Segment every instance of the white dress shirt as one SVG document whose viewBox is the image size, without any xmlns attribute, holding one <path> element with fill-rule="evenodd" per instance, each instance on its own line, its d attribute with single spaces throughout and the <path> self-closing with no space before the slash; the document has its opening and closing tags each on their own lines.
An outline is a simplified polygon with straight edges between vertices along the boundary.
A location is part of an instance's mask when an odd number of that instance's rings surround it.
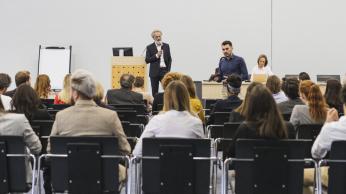
<svg viewBox="0 0 346 194">
<path fill-rule="evenodd" d="M 201 121 L 198 117 L 192 116 L 188 111 L 181 111 L 171 110 L 166 112 L 165 112 L 155 116 L 150 120 L 135 147 L 133 151 L 133 154 L 138 156 L 142 155 L 142 142 L 143 138 L 154 137 L 163 137 L 186 138 L 204 138 L 203 126 Z"/>
<path fill-rule="evenodd" d="M 317 137 L 312 147 L 311 153 L 314 158 L 323 158 L 327 153 L 327 152 L 331 150 L 331 146 L 332 142 L 337 141 L 346 141 L 346 117 L 342 116 L 338 121 L 327 123 L 323 126 L 320 133 Z"/>
<path fill-rule="evenodd" d="M 11 104 L 12 98 L 7 96 L 3 95 L 0 94 L 1 100 L 3 104 L 5 112 L 6 111 L 12 110 L 11 109 Z"/>
<path fill-rule="evenodd" d="M 162 68 L 166 67 L 164 60 L 164 53 L 162 49 L 162 54 L 160 58 L 160 67 Z M 163 44 L 163 43 L 158 44 L 156 43 L 155 42 L 157 50 L 160 51 L 161 51 Z"/>
<path fill-rule="evenodd" d="M 279 92 L 275 94 L 273 94 L 273 97 L 275 101 L 277 104 L 283 102 L 287 101 L 288 99 L 284 92 L 282 91 Z"/>
<path fill-rule="evenodd" d="M 273 75 L 273 73 L 270 68 L 269 66 L 263 67 L 264 68 L 259 68 L 259 66 L 257 65 L 255 65 L 252 70 L 251 77 L 251 81 L 253 81 L 252 78 L 253 80 L 253 75 L 256 74 L 264 74 L 268 77 L 272 75 Z"/>
</svg>

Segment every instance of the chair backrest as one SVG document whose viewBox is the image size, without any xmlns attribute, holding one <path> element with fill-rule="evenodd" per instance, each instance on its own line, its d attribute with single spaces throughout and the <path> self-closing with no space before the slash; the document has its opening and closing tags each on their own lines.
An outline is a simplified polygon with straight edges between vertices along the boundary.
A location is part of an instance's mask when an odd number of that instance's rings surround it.
<svg viewBox="0 0 346 194">
<path fill-rule="evenodd" d="M 337 162 L 339 163 L 333 162 L 329 162 L 329 175 L 328 182 L 329 180 L 328 187 L 328 194 L 342 194 L 346 193 L 346 184 L 342 180 L 346 180 L 346 162 Z M 330 160 L 346 160 L 346 141 L 336 141 L 332 143 L 331 150 L 329 156 Z"/>
<path fill-rule="evenodd" d="M 291 139 L 296 139 L 296 131 L 292 123 L 287 121 L 285 122 L 288 134 L 288 138 Z"/>
<path fill-rule="evenodd" d="M 122 121 L 127 121 L 131 123 L 138 123 L 137 112 L 134 110 L 118 110 L 116 111 L 121 122 Z"/>
<path fill-rule="evenodd" d="M 50 109 L 57 110 L 62 110 L 71 106 L 70 104 L 54 104 L 50 106 Z"/>
<path fill-rule="evenodd" d="M 214 123 L 212 124 L 221 124 L 223 125 L 224 123 L 229 121 L 230 113 L 231 112 L 214 112 L 213 114 L 212 112 L 214 119 Z"/>
<path fill-rule="evenodd" d="M 239 127 L 241 123 L 242 122 L 226 122 L 225 124 L 224 122 L 223 134 L 223 138 L 234 138 L 235 133 Z"/>
<path fill-rule="evenodd" d="M 240 162 L 235 162 L 236 182 L 235 190 L 237 194 L 251 193 L 260 194 L 302 194 L 304 171 L 304 159 L 306 150 L 309 149 L 310 140 L 261 140 L 239 139 L 236 143 L 236 159 L 251 159 L 254 161 Z M 290 158 L 296 160 L 295 162 L 289 162 Z"/>
<path fill-rule="evenodd" d="M 216 151 L 219 152 L 221 151 L 222 152 L 222 156 L 223 160 L 227 158 L 228 156 L 229 149 L 231 144 L 233 143 L 233 139 L 229 138 L 219 138 L 215 140 Z"/>
<path fill-rule="evenodd" d="M 50 157 L 51 165 L 51 173 L 52 187 L 55 192 L 63 192 L 69 190 L 75 191 L 81 183 L 86 183 L 78 189 L 89 190 L 89 192 L 78 192 L 81 193 L 93 193 L 95 188 L 100 189 L 104 192 L 109 190 L 109 193 L 117 193 L 118 189 L 118 167 L 119 159 L 115 158 L 100 159 L 100 155 L 119 155 L 118 146 L 118 141 L 116 137 L 108 137 L 104 136 L 100 137 L 74 137 L 52 136 L 50 137 L 51 147 L 51 154 L 67 154 L 68 158 L 54 157 Z M 95 178 L 99 181 L 98 185 L 95 185 L 97 181 L 90 183 L 90 180 L 95 180 Z M 85 157 L 91 158 L 90 160 Z"/>
<path fill-rule="evenodd" d="M 223 137 L 223 131 L 224 125 L 210 125 L 206 128 L 209 130 L 208 133 L 208 138 L 214 138 L 212 139 L 221 138 Z"/>
<path fill-rule="evenodd" d="M 219 100 L 221 99 L 205 99 L 204 105 L 205 109 L 212 109 L 213 108 L 215 103 Z"/>
<path fill-rule="evenodd" d="M 283 119 L 286 121 L 290 121 L 291 113 L 282 113 Z"/>
<path fill-rule="evenodd" d="M 209 194 L 210 176 L 210 160 L 194 160 L 193 157 L 210 157 L 210 149 L 211 141 L 208 139 L 197 139 L 175 138 L 143 138 L 143 157 L 150 156 L 159 157 L 159 159 L 143 159 L 142 164 L 143 185 L 142 185 L 144 193 L 159 194 L 159 193 L 174 194 L 178 193 L 191 194 L 197 193 L 202 194 Z"/>
<path fill-rule="evenodd" d="M 297 138 L 300 139 L 310 139 L 314 141 L 316 141 L 315 140 L 320 132 L 323 125 L 324 124 L 302 124 L 297 127 Z"/>
<path fill-rule="evenodd" d="M 47 153 L 46 152 L 46 150 L 49 136 L 50 136 L 52 128 L 54 121 L 52 120 L 34 120 L 30 122 L 30 123 L 33 129 L 36 134 L 40 139 L 42 145 L 42 149 L 41 154 Z"/>
<path fill-rule="evenodd" d="M 135 110 L 139 115 L 143 115 L 147 114 L 146 108 L 145 104 L 110 104 L 108 105 L 114 107 L 115 110 Z"/>
<path fill-rule="evenodd" d="M 24 157 L 7 157 L 7 154 L 25 154 L 25 149 L 26 149 L 24 141 L 22 136 L 0 136 L 0 181 L 0 193 L 17 192 L 21 192 L 25 193 L 29 191 L 31 185 L 27 183 L 26 176 L 27 178 L 26 171 L 26 162 Z"/>
<path fill-rule="evenodd" d="M 143 130 L 143 125 L 141 124 L 133 124 L 127 121 L 123 121 L 122 123 L 121 121 L 123 129 L 127 137 L 140 137 L 144 129 Z"/>
<path fill-rule="evenodd" d="M 48 107 L 51 107 L 54 103 L 54 99 L 40 99 L 40 100 L 42 103 L 43 104 Z"/>
</svg>

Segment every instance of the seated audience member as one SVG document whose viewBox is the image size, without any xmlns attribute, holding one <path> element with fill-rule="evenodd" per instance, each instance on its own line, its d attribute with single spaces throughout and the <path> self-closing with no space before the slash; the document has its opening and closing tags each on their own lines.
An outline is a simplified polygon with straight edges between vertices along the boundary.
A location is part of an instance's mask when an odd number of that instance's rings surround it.
<svg viewBox="0 0 346 194">
<path fill-rule="evenodd" d="M 229 152 L 229 156 L 234 156 L 235 150 L 235 144 L 236 140 L 240 138 L 259 139 L 283 139 L 288 138 L 288 134 L 287 129 L 285 123 L 269 90 L 265 86 L 261 85 L 255 85 L 249 94 L 247 103 L 245 104 L 243 108 L 245 120 L 239 127 L 235 133 L 233 142 L 230 147 Z"/>
<path fill-rule="evenodd" d="M 281 81 L 277 76 L 273 75 L 271 76 L 269 76 L 266 83 L 266 86 L 271 92 L 275 101 L 277 104 L 288 100 L 288 99 L 285 94 L 281 89 Z"/>
<path fill-rule="evenodd" d="M 94 97 L 93 98 L 94 102 L 100 107 L 105 108 L 112 110 L 116 111 L 115 110 L 112 106 L 107 105 L 103 102 L 104 98 L 104 90 L 101 84 L 101 83 L 96 81 L 96 93 Z"/>
<path fill-rule="evenodd" d="M 21 84 L 16 90 L 16 92 L 14 95 L 12 99 L 12 111 L 16 113 L 19 113 L 24 114 L 29 121 L 36 120 L 50 120 L 52 119 L 47 110 L 42 104 L 37 94 L 34 89 L 30 86 L 25 84 Z"/>
<path fill-rule="evenodd" d="M 248 86 L 245 97 L 240 106 L 232 111 L 230 114 L 229 122 L 243 122 L 245 120 L 244 113 L 244 108 L 248 102 L 249 96 L 249 95 L 254 87 L 258 85 L 260 85 L 262 84 L 257 82 L 253 82 Z"/>
<path fill-rule="evenodd" d="M 15 81 L 16 87 L 18 87 L 22 84 L 32 85 L 31 84 L 31 76 L 29 71 L 20 71 L 16 73 L 15 77 Z M 14 95 L 16 91 L 16 89 L 12 90 L 5 93 L 3 94 L 12 98 Z"/>
<path fill-rule="evenodd" d="M 328 80 L 326 86 L 326 90 L 324 96 L 325 99 L 327 104 L 328 104 L 329 108 L 335 108 L 339 113 L 343 113 L 343 104 L 341 101 L 340 95 L 342 86 L 341 85 L 340 81 L 336 80 Z"/>
<path fill-rule="evenodd" d="M 167 87 L 169 83 L 175 80 L 180 80 L 182 75 L 181 73 L 175 72 L 168 72 L 163 78 L 161 81 L 161 84 L 164 91 L 166 87 Z M 158 105 L 163 105 L 164 103 L 164 92 L 160 92 L 156 94 L 155 94 L 153 102 L 152 111 L 161 111 L 161 110 Z"/>
<path fill-rule="evenodd" d="M 258 57 L 257 61 L 257 65 L 253 67 L 251 75 L 251 81 L 253 81 L 253 78 L 255 74 L 262 74 L 266 75 L 266 77 L 273 75 L 273 73 L 270 68 L 271 67 L 267 66 L 268 62 L 267 56 L 263 54 L 262 54 Z"/>
<path fill-rule="evenodd" d="M 58 95 L 55 96 L 54 100 L 54 104 L 71 104 L 70 86 L 71 78 L 71 74 L 66 74 L 64 78 L 63 84 L 63 88 L 62 91 L 60 91 Z"/>
<path fill-rule="evenodd" d="M 220 72 L 219 68 L 215 68 L 215 73 L 210 76 L 209 81 L 212 81 L 221 82 L 222 79 L 221 78 Z"/>
<path fill-rule="evenodd" d="M 36 80 L 35 86 L 34 88 L 40 99 L 53 99 L 54 97 L 54 93 L 52 93 L 51 89 L 50 80 L 47 74 L 42 74 L 38 76 Z"/>
<path fill-rule="evenodd" d="M 300 72 L 298 76 L 299 81 L 310 80 L 311 80 L 309 74 L 305 72 Z"/>
<path fill-rule="evenodd" d="M 26 146 L 30 151 L 30 153 L 36 155 L 40 154 L 42 147 L 42 146 L 38 137 L 33 130 L 25 116 L 23 114 L 7 113 L 6 113 L 2 104 L 1 97 L 0 99 L 0 135 L 10 135 L 23 136 L 24 142 Z M 32 172 L 29 161 L 27 161 L 26 166 L 27 164 L 26 171 L 26 179 L 27 183 L 31 183 L 32 177 Z"/>
<path fill-rule="evenodd" d="M 304 104 L 299 95 L 299 83 L 298 79 L 294 78 L 288 78 L 283 82 L 282 87 L 282 88 L 285 94 L 288 98 L 288 100 L 280 103 L 278 103 L 278 107 L 282 114 L 291 114 L 293 109 L 295 105 L 302 105 Z"/>
<path fill-rule="evenodd" d="M 144 78 L 139 76 L 138 75 L 135 79 L 133 86 L 132 92 L 133 91 L 139 93 L 143 95 L 143 99 L 147 101 L 147 104 L 148 110 L 152 111 L 151 110 L 151 109 L 153 102 L 154 99 L 152 95 L 151 95 L 147 92 L 144 91 Z"/>
<path fill-rule="evenodd" d="M 121 88 L 119 89 L 114 89 L 108 90 L 106 96 L 106 100 L 107 104 L 143 104 L 143 95 L 133 91 L 132 90 L 133 85 L 134 81 L 134 76 L 129 74 L 123 74 L 120 78 L 120 84 Z"/>
<path fill-rule="evenodd" d="M 8 87 L 9 87 L 11 83 L 11 79 L 9 75 L 4 73 L 0 73 L 0 97 L 2 101 L 2 105 L 3 105 L 5 111 L 9 111 L 11 108 L 11 101 L 12 101 L 11 97 L 3 95 L 6 91 Z"/>
<path fill-rule="evenodd" d="M 215 104 L 210 113 L 210 116 L 207 123 L 209 125 L 214 123 L 214 114 L 212 113 L 219 112 L 231 112 L 235 109 L 241 105 L 242 101 L 238 96 L 240 92 L 242 82 L 240 76 L 236 74 L 232 74 L 227 77 L 225 84 L 226 84 L 228 98 L 224 100 L 218 100 Z"/>
<path fill-rule="evenodd" d="M 327 111 L 327 106 L 320 90 L 319 86 L 318 86 L 309 80 L 304 80 L 306 81 L 301 81 L 299 89 L 300 94 L 301 98 L 304 103 L 304 105 L 298 105 L 294 106 L 291 116 L 290 121 L 295 127 L 296 128 L 301 124 L 321 124 L 325 122 Z"/>
<path fill-rule="evenodd" d="M 186 75 L 184 75 L 181 77 L 181 81 L 183 82 L 187 89 L 190 97 L 190 101 L 191 111 L 199 116 L 199 117 L 204 124 L 205 121 L 205 116 L 202 103 L 201 102 L 196 96 L 196 92 L 195 85 L 191 77 Z"/>
<path fill-rule="evenodd" d="M 204 138 L 203 125 L 200 119 L 196 117 L 194 113 L 190 110 L 190 104 L 189 95 L 187 89 L 183 83 L 179 81 L 173 81 L 165 88 L 164 99 L 164 103 L 163 110 L 160 114 L 155 116 L 151 119 L 147 125 L 134 149 L 133 154 L 136 155 L 142 155 L 142 144 L 143 138 L 154 137 L 165 137 L 188 138 Z"/>
</svg>

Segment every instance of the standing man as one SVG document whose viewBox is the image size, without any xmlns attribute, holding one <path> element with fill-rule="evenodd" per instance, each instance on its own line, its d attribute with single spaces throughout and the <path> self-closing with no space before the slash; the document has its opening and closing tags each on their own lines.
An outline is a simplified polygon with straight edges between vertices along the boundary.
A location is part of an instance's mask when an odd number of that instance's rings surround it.
<svg viewBox="0 0 346 194">
<path fill-rule="evenodd" d="M 241 77 L 242 81 L 247 80 L 248 80 L 248 73 L 247 68 L 245 62 L 243 58 L 235 55 L 232 53 L 233 49 L 231 41 L 225 40 L 227 41 L 222 42 L 221 46 L 224 57 L 221 57 L 220 62 L 219 60 L 220 81 L 227 79 L 227 76 L 233 74 L 237 74 Z"/>
<path fill-rule="evenodd" d="M 170 48 L 168 44 L 162 42 L 162 32 L 159 30 L 154 30 L 151 34 L 152 38 L 154 39 L 154 43 L 151 44 L 147 46 L 146 51 L 146 60 L 145 58 L 146 63 L 150 63 L 149 75 L 151 82 L 152 93 L 153 97 L 157 92 L 158 94 L 159 83 L 166 73 L 170 71 L 171 67 L 172 60 L 170 52 Z"/>
</svg>

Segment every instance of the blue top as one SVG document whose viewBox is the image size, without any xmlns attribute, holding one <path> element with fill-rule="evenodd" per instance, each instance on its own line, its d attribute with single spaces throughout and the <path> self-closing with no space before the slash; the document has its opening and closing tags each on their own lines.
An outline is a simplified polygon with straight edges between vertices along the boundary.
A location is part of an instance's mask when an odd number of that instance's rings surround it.
<svg viewBox="0 0 346 194">
<path fill-rule="evenodd" d="M 248 73 L 247 68 L 245 62 L 243 58 L 235 55 L 232 55 L 230 59 L 225 58 L 227 57 L 223 57 L 220 59 L 219 66 L 220 74 L 222 79 L 224 79 L 223 76 L 227 76 L 233 73 L 240 75 L 241 79 L 244 80 L 248 80 Z"/>
</svg>

